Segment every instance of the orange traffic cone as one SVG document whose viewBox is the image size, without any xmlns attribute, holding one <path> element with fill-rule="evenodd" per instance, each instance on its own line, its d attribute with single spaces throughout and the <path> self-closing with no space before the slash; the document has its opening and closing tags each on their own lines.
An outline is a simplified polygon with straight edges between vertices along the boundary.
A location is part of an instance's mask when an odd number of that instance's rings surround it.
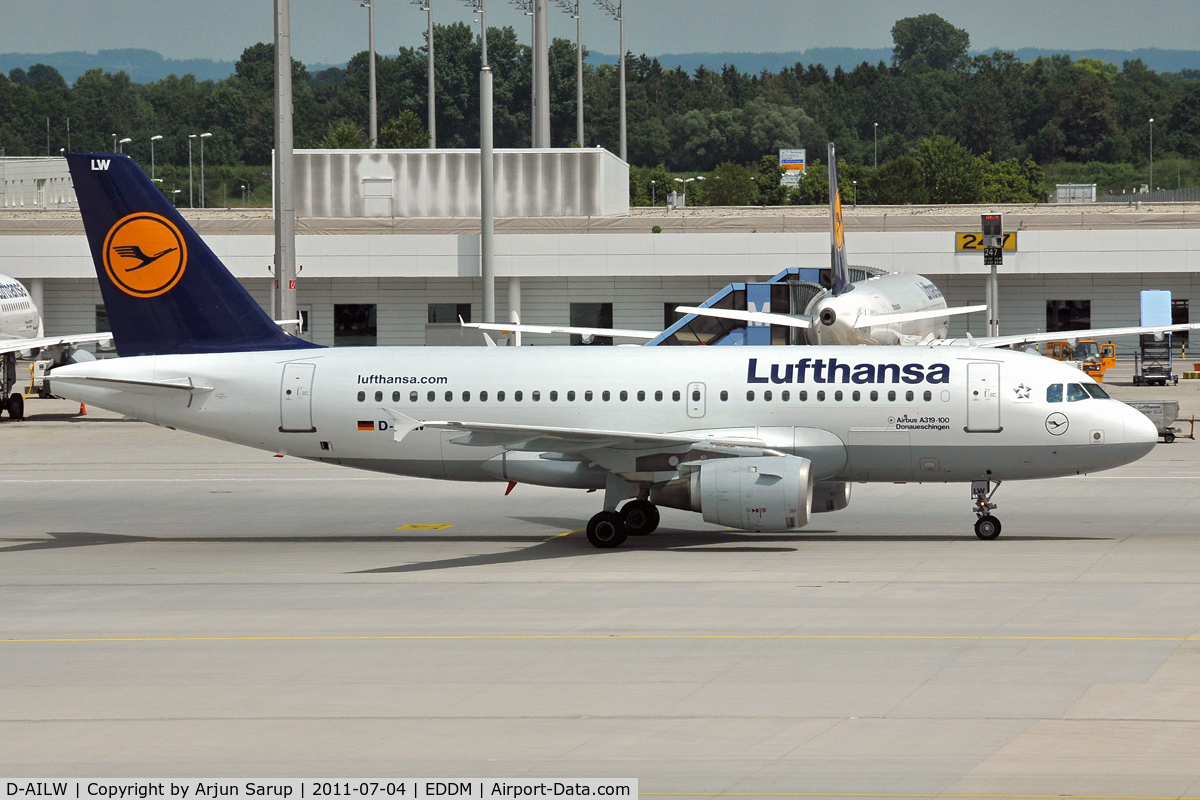
<svg viewBox="0 0 1200 800">
<path fill-rule="evenodd" d="M 79 413 L 79 415 L 87 415 L 87 411 L 85 403 L 81 403 Z"/>
</svg>

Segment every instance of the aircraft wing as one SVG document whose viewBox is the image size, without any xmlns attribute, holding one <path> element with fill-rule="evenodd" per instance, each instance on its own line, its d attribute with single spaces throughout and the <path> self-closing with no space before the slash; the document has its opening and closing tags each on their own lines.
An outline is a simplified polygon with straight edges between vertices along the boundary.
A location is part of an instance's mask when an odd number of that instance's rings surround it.
<svg viewBox="0 0 1200 800">
<path fill-rule="evenodd" d="M 813 318 L 805 315 L 791 315 L 768 312 L 755 312 L 717 308 L 708 308 L 685 306 L 677 306 L 676 311 L 682 313 L 742 321 L 802 328 L 810 328 L 813 323 Z"/>
<path fill-rule="evenodd" d="M 604 448 L 622 450 L 639 450 L 687 447 L 699 444 L 730 448 L 766 446 L 762 440 L 750 438 L 725 438 L 683 433 L 677 434 L 660 434 L 592 429 L 505 424 L 459 421 L 419 421 L 393 409 L 384 409 L 396 422 L 395 440 L 401 441 L 414 430 L 430 428 L 451 432 L 461 432 L 462 436 L 451 439 L 453 443 L 468 446 L 493 447 L 501 446 L 507 449 L 567 453 L 576 453 Z"/>
<path fill-rule="evenodd" d="M 462 323 L 462 327 L 479 329 L 485 331 L 495 331 L 503 333 L 516 332 L 536 334 L 573 334 L 583 336 L 597 336 L 623 338 L 630 338 L 650 340 L 658 336 L 662 331 L 651 331 L 563 326 L 545 326 L 514 323 L 503 324 L 499 323 Z"/>
<path fill-rule="evenodd" d="M 1053 341 L 1087 339 L 1101 339 L 1119 336 L 1200 330 L 1200 323 L 1192 323 L 1163 326 L 1148 326 L 1094 329 L 1055 332 L 1051 333 L 1036 333 L 994 337 L 968 337 L 964 339 L 951 339 L 931 341 L 930 345 L 950 345 L 998 348 Z"/>
<path fill-rule="evenodd" d="M 884 314 L 860 316 L 855 325 L 856 328 L 866 328 L 929 319 L 986 311 L 988 307 L 984 305 L 956 307 L 890 314 Z"/>
<path fill-rule="evenodd" d="M 0 340 L 0 354 L 57 346 L 78 344 L 107 342 L 112 340 L 112 333 L 99 333 L 25 339 Z"/>
</svg>

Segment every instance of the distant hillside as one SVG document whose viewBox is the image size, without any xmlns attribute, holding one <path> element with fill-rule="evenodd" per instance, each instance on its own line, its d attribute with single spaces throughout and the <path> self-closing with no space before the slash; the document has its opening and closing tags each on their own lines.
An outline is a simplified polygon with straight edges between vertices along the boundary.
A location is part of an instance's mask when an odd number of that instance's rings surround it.
<svg viewBox="0 0 1200 800">
<path fill-rule="evenodd" d="M 42 63 L 55 67 L 69 84 L 85 71 L 98 68 L 111 72 L 125 71 L 137 83 L 157 81 L 171 74 L 193 74 L 199 80 L 219 80 L 233 74 L 234 62 L 205 59 L 169 59 L 154 51 L 142 49 L 102 50 L 95 54 L 78 51 L 50 53 L 0 53 L 0 73 L 6 74 L 14 68 L 28 69 L 33 64 Z M 802 51 L 765 53 L 705 52 L 656 55 L 663 66 L 672 69 L 679 65 L 690 74 L 701 65 L 718 71 L 726 64 L 735 65 L 740 71 L 756 74 L 764 70 L 775 72 L 798 63 L 823 65 L 831 72 L 838 66 L 848 70 L 863 62 L 891 62 L 891 48 L 812 48 Z M 1150 68 L 1160 72 L 1178 72 L 1185 69 L 1200 70 L 1200 51 L 1170 50 L 1159 49 L 1058 51 L 1038 48 L 1023 48 L 1013 52 L 1023 61 L 1065 52 L 1074 58 L 1089 57 L 1120 64 L 1126 60 L 1140 58 Z M 588 60 L 593 64 L 616 62 L 616 56 L 592 51 Z M 332 66 L 344 67 L 344 64 L 309 63 L 310 74 Z"/>
<path fill-rule="evenodd" d="M 765 69 L 772 72 L 798 64 L 822 64 L 831 72 L 838 66 L 848 70 L 865 61 L 874 64 L 881 60 L 891 64 L 892 48 L 811 48 L 803 51 L 765 53 L 705 52 L 655 55 L 665 68 L 673 69 L 678 65 L 690 74 L 700 66 L 719 71 L 725 65 L 735 65 L 741 72 L 757 74 Z M 1160 72 L 1178 72 L 1184 69 L 1200 70 L 1200 51 L 1170 50 L 1148 48 L 1125 51 L 1119 50 L 1057 50 L 1037 48 L 1024 48 L 1012 51 L 1020 60 L 1031 61 L 1038 57 L 1066 53 L 1074 58 L 1091 57 L 1120 65 L 1125 60 L 1140 59 L 1150 68 Z M 616 55 L 591 52 L 588 63 L 596 64 L 616 61 Z M 989 53 L 1001 48 L 991 48 L 980 52 Z"/>
<path fill-rule="evenodd" d="M 0 72 L 6 74 L 14 68 L 28 69 L 33 64 L 42 63 L 56 68 L 68 83 L 72 83 L 87 70 L 99 68 L 112 73 L 124 70 L 135 83 L 154 82 L 171 74 L 182 75 L 191 73 L 199 80 L 221 80 L 234 72 L 234 62 L 205 59 L 168 59 L 155 51 L 143 49 L 121 49 L 117 50 L 102 50 L 95 54 L 78 51 L 50 53 L 0 53 Z M 316 71 L 334 65 L 320 64 L 309 64 L 309 70 Z"/>
</svg>

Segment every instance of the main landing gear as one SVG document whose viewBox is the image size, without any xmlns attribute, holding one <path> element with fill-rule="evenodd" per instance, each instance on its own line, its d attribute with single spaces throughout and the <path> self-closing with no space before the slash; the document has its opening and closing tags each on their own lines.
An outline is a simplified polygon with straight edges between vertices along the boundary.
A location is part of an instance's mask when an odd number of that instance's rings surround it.
<svg viewBox="0 0 1200 800">
<path fill-rule="evenodd" d="M 998 480 L 994 485 L 988 480 L 972 481 L 971 488 L 974 510 L 977 518 L 974 528 L 977 537 L 984 540 L 994 540 L 1000 535 L 1002 528 L 1000 520 L 990 514 L 998 506 L 994 503 L 990 502 L 992 497 L 1001 484 Z"/>
<path fill-rule="evenodd" d="M 586 530 L 588 540 L 594 547 L 607 549 L 619 547 L 631 535 L 636 536 L 647 535 L 659 527 L 660 515 L 656 506 L 643 497 L 628 502 L 620 511 L 601 511 L 589 520 Z"/>
</svg>

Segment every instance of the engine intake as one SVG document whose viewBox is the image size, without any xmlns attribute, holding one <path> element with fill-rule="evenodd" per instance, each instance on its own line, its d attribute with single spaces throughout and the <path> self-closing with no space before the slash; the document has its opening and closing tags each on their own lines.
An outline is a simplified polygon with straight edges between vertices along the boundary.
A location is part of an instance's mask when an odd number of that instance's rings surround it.
<svg viewBox="0 0 1200 800">
<path fill-rule="evenodd" d="M 699 512 L 707 522 L 753 531 L 779 531 L 801 528 L 809 522 L 814 486 L 810 459 L 794 456 L 764 456 L 721 459 L 707 462 L 684 477 L 652 487 L 650 501 L 664 506 Z"/>
</svg>

